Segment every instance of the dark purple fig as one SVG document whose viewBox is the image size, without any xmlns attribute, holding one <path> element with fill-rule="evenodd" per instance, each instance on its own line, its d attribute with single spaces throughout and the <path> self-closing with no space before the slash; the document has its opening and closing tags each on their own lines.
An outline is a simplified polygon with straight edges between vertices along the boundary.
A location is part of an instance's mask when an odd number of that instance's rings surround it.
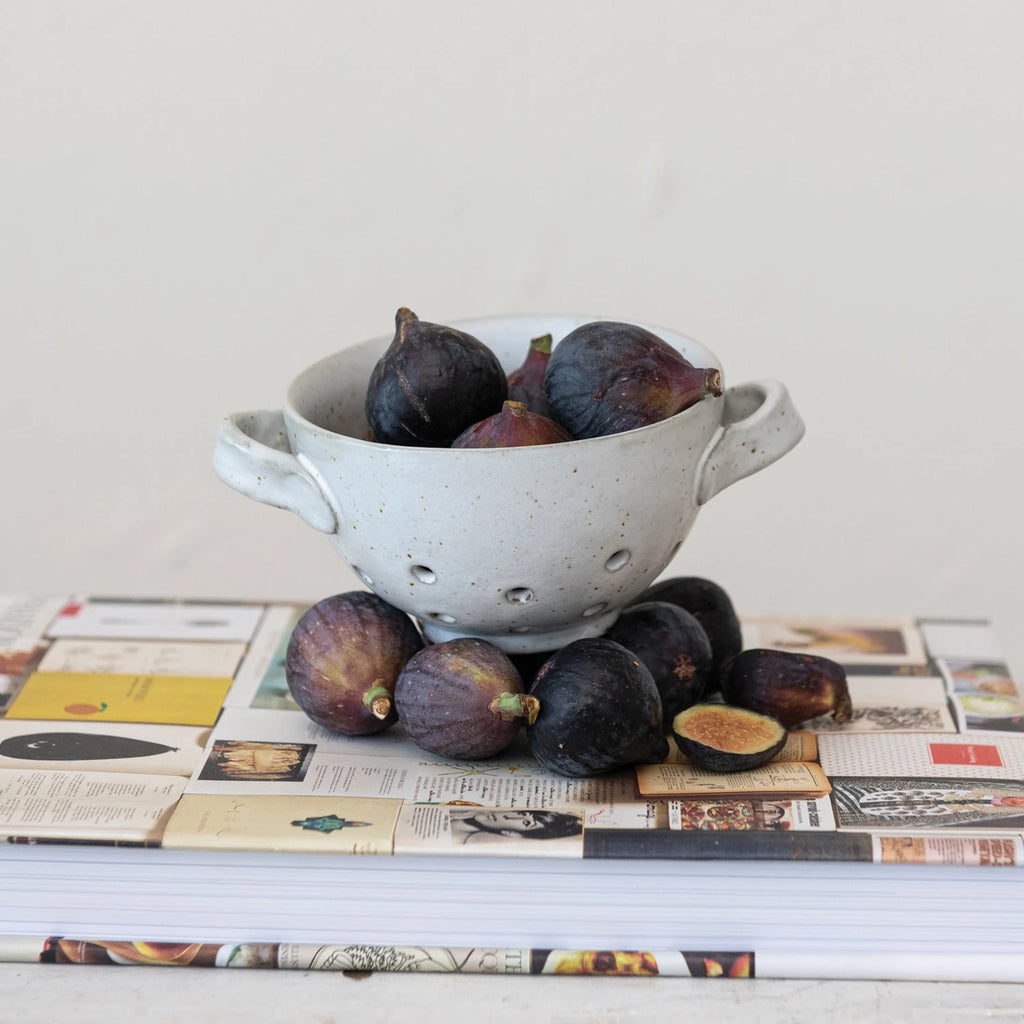
<svg viewBox="0 0 1024 1024">
<path fill-rule="evenodd" d="M 497 646 L 476 638 L 457 638 L 425 647 L 409 660 L 396 682 L 395 697 L 399 718 L 409 738 L 423 750 L 446 757 L 469 760 L 485 758 L 499 754 L 512 742 L 524 721 L 528 721 L 536 714 L 537 700 L 523 692 L 521 679 L 509 657 Z"/>
<path fill-rule="evenodd" d="M 747 709 L 724 704 L 709 703 L 695 705 L 677 714 L 672 721 L 671 728 L 679 750 L 696 765 L 710 771 L 725 773 L 751 770 L 767 763 L 783 749 L 788 735 L 787 729 L 775 718 Z"/>
<path fill-rule="evenodd" d="M 545 375 L 545 393 L 555 417 L 576 438 L 588 438 L 617 433 L 658 422 L 686 409 L 708 395 L 722 395 L 721 373 L 716 369 L 696 368 L 672 346 L 644 328 L 618 322 L 596 321 L 572 330 L 553 350 Z"/>
<path fill-rule="evenodd" d="M 546 417 L 530 411 L 522 402 L 506 401 L 500 412 L 473 425 L 457 437 L 450 447 L 457 448 L 499 448 L 550 444 L 571 441 L 572 437 L 557 423 Z"/>
<path fill-rule="evenodd" d="M 507 395 L 507 381 L 503 368 L 491 349 L 469 334 L 447 326 L 420 321 L 414 312 L 404 307 L 396 313 L 396 332 L 393 341 L 374 367 L 368 384 L 365 406 L 366 417 L 374 439 L 379 443 L 428 447 L 446 447 L 469 426 L 499 411 Z"/>
<path fill-rule="evenodd" d="M 789 728 L 815 717 L 829 713 L 836 722 L 848 721 L 853 713 L 845 669 L 836 662 L 820 656 L 757 648 L 743 652 L 735 658 L 723 684 L 723 696 L 727 703 L 772 716 Z"/>
<path fill-rule="evenodd" d="M 554 418 L 544 391 L 544 377 L 552 349 L 552 335 L 545 334 L 531 340 L 524 362 L 516 369 L 508 373 L 508 398 L 526 405 L 531 411 L 550 418 Z"/>
<path fill-rule="evenodd" d="M 409 658 L 423 647 L 423 641 L 411 618 L 371 592 L 354 591 L 325 598 L 306 611 L 295 626 L 288 643 L 285 662 L 286 678 L 292 697 L 310 719 L 329 730 L 352 735 L 380 732 L 397 721 L 393 698 L 396 679 Z"/>
<path fill-rule="evenodd" d="M 668 757 L 669 747 L 664 733 L 661 700 L 653 677 L 636 655 L 612 640 L 600 637 L 576 640 L 557 651 L 539 670 L 530 691 L 540 704 L 536 720 L 526 728 L 527 739 L 538 762 L 552 772 L 571 777 L 591 777 L 639 763 L 660 763 Z"/>
<path fill-rule="evenodd" d="M 695 617 L 683 609 L 667 602 L 651 601 L 630 606 L 624 609 L 610 629 L 605 632 L 605 637 L 621 644 L 636 655 L 651 673 L 658 688 L 662 703 L 664 729 L 669 732 L 674 715 L 701 700 L 711 676 L 713 662 L 711 645 L 702 627 Z"/>
<path fill-rule="evenodd" d="M 729 594 L 716 582 L 697 576 L 670 577 L 654 584 L 638 596 L 632 604 L 650 601 L 665 601 L 683 608 L 695 617 L 703 628 L 711 645 L 713 657 L 712 682 L 713 689 L 719 686 L 732 661 L 743 648 L 741 624 Z"/>
</svg>

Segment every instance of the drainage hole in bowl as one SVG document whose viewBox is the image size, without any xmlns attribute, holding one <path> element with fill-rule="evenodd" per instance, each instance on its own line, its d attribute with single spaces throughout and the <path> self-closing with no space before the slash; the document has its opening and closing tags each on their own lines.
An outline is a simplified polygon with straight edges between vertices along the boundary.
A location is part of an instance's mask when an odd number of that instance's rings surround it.
<svg viewBox="0 0 1024 1024">
<path fill-rule="evenodd" d="M 368 586 L 373 586 L 374 582 L 373 578 L 371 577 L 357 566 L 353 565 L 351 570 Z"/>
<path fill-rule="evenodd" d="M 505 593 L 505 599 L 512 604 L 525 604 L 534 600 L 534 594 L 532 590 L 526 587 L 520 587 L 507 590 Z"/>
<path fill-rule="evenodd" d="M 631 558 L 631 552 L 627 549 L 620 549 L 611 555 L 607 560 L 605 564 L 605 569 L 609 572 L 616 572 L 626 566 Z"/>
<path fill-rule="evenodd" d="M 456 624 L 458 620 L 456 617 L 449 614 L 438 612 L 430 612 L 426 614 L 428 618 L 447 624 Z"/>
<path fill-rule="evenodd" d="M 589 618 L 599 614 L 607 609 L 607 602 L 599 602 L 587 608 L 582 613 L 583 618 Z"/>
<path fill-rule="evenodd" d="M 423 565 L 413 565 L 410 570 L 413 577 L 420 582 L 426 584 L 432 584 L 436 582 L 436 575 L 434 571 L 428 567 Z"/>
</svg>

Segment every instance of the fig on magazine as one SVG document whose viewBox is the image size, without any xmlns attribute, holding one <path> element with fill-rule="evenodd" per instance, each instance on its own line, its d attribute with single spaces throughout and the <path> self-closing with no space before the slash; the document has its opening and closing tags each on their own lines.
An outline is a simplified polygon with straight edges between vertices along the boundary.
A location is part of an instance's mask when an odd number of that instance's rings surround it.
<svg viewBox="0 0 1024 1024">
<path fill-rule="evenodd" d="M 331 731 L 352 735 L 378 733 L 398 720 L 393 704 L 394 685 L 408 658 L 423 647 L 423 640 L 411 618 L 372 592 L 354 591 L 327 597 L 309 608 L 295 625 L 286 650 L 285 675 L 292 697 L 311 720 Z"/>
<path fill-rule="evenodd" d="M 786 728 L 776 719 L 746 709 L 718 703 L 704 703 L 691 706 L 673 717 L 671 728 L 680 752 L 697 766 L 716 773 L 729 773 L 749 770 L 767 763 L 783 749 L 788 735 Z"/>
<path fill-rule="evenodd" d="M 813 718 L 830 713 L 836 722 L 849 721 L 853 711 L 845 669 L 836 662 L 820 656 L 770 649 L 754 648 L 742 652 L 735 658 L 723 683 L 723 694 L 725 702 L 773 716 L 788 728 Z"/>
<path fill-rule="evenodd" d="M 669 746 L 664 734 L 661 698 L 651 673 L 633 652 L 605 637 L 577 639 L 556 652 L 538 671 L 530 691 L 540 704 L 536 719 L 525 731 L 534 756 L 546 769 L 570 777 L 591 777 L 639 763 L 660 763 L 668 756 Z"/>
<path fill-rule="evenodd" d="M 743 648 L 741 624 L 728 592 L 714 581 L 696 576 L 676 576 L 654 583 L 643 592 L 631 603 L 635 604 L 647 601 L 665 601 L 679 606 L 695 617 L 704 630 L 710 643 L 714 662 L 711 672 L 712 683 L 709 690 L 718 688 L 732 661 Z"/>
<path fill-rule="evenodd" d="M 701 700 L 710 681 L 713 662 L 711 645 L 702 627 L 695 617 L 679 606 L 663 601 L 650 601 L 627 606 L 604 635 L 632 651 L 651 672 L 661 696 L 664 725 L 667 732 L 671 727 L 672 718 L 679 712 Z"/>
<path fill-rule="evenodd" d="M 446 757 L 471 760 L 494 756 L 508 747 L 524 723 L 536 716 L 537 699 L 523 692 L 520 675 L 508 655 L 495 645 L 478 638 L 458 638 L 427 646 L 411 657 L 399 676 L 395 688 L 395 699 L 399 718 L 409 738 L 422 749 Z"/>
</svg>

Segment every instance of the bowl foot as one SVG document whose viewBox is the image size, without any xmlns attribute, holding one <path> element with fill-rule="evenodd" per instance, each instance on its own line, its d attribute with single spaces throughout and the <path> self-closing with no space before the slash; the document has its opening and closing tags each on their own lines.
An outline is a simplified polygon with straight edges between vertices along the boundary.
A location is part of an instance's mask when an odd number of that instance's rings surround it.
<svg viewBox="0 0 1024 1024">
<path fill-rule="evenodd" d="M 524 632 L 511 632 L 489 633 L 427 619 L 417 620 L 424 637 L 431 643 L 438 643 L 461 637 L 473 637 L 486 640 L 510 654 L 526 654 L 557 650 L 578 639 L 603 635 L 612 625 L 622 609 L 614 609 L 568 626 L 547 630 Z"/>
</svg>

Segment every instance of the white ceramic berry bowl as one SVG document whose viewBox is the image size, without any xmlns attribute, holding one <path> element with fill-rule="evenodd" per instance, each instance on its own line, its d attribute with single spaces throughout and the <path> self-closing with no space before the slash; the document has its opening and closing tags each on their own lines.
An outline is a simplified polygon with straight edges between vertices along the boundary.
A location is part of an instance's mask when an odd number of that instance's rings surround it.
<svg viewBox="0 0 1024 1024">
<path fill-rule="evenodd" d="M 723 373 L 724 395 L 706 399 L 667 420 L 628 432 L 553 445 L 497 449 L 442 449 L 395 446 L 367 441 L 364 402 L 369 373 L 392 339 L 389 334 L 347 347 L 308 367 L 289 387 L 281 410 L 236 413 L 223 420 L 215 445 L 214 468 L 220 479 L 246 496 L 293 511 L 324 534 L 366 587 L 416 618 L 427 639 L 436 642 L 464 635 L 482 637 L 513 653 L 552 650 L 580 637 L 603 634 L 626 604 L 653 582 L 680 549 L 702 505 L 724 488 L 774 462 L 797 444 L 805 428 L 783 384 L 769 380 L 728 387 Z M 550 332 L 555 342 L 595 316 L 517 315 L 452 322 L 490 346 L 508 372 L 522 364 L 531 338 Z M 723 368 L 715 353 L 673 330 L 642 324 L 671 344 L 696 365 Z"/>
</svg>

